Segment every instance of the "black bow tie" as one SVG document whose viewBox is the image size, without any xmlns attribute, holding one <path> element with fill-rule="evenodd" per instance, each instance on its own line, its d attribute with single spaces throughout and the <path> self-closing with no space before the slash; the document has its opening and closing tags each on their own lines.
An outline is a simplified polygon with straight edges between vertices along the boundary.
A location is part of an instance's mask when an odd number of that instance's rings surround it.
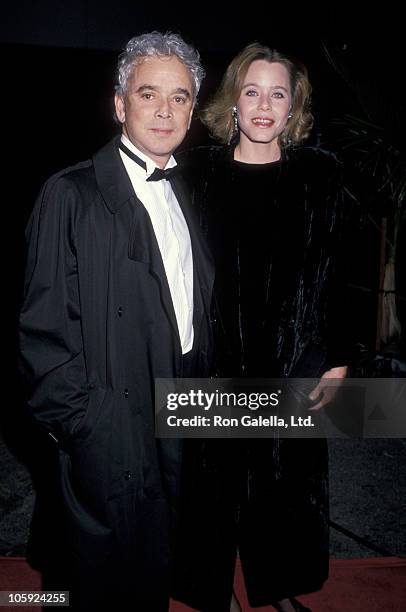
<svg viewBox="0 0 406 612">
<path fill-rule="evenodd" d="M 177 166 L 176 166 L 169 168 L 165 169 L 155 168 L 152 174 L 147 178 L 147 182 L 150 181 L 158 181 L 164 179 L 169 180 L 178 170 Z"/>
<path fill-rule="evenodd" d="M 166 169 L 155 168 L 151 175 L 145 180 L 149 181 L 158 181 L 164 179 L 169 180 L 178 170 L 177 166 Z M 147 166 L 146 162 L 141 159 L 134 153 L 129 149 L 120 141 L 119 148 L 130 158 L 146 171 L 147 171 Z"/>
</svg>

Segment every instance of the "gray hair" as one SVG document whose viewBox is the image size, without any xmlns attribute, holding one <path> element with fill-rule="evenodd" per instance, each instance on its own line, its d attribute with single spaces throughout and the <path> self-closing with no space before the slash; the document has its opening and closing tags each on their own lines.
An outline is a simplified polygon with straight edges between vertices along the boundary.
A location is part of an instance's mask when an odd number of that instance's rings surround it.
<svg viewBox="0 0 406 612">
<path fill-rule="evenodd" d="M 183 41 L 179 35 L 169 32 L 163 33 L 156 31 L 147 34 L 143 34 L 132 38 L 128 41 L 124 50 L 120 55 L 118 59 L 117 70 L 117 83 L 115 87 L 116 93 L 121 96 L 125 93 L 129 78 L 135 65 L 139 64 L 140 59 L 149 56 L 176 56 L 189 70 L 192 76 L 193 92 L 193 100 L 196 100 L 205 72 L 200 62 L 200 56 L 197 50 Z"/>
</svg>

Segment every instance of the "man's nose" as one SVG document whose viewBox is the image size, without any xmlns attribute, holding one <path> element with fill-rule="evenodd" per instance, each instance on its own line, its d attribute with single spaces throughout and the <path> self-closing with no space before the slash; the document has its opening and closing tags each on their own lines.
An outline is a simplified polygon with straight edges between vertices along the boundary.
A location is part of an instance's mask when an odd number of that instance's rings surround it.
<svg viewBox="0 0 406 612">
<path fill-rule="evenodd" d="M 169 102 L 166 100 L 161 100 L 157 110 L 157 116 L 164 118 L 167 118 L 173 115 L 172 114 L 171 108 Z"/>
</svg>

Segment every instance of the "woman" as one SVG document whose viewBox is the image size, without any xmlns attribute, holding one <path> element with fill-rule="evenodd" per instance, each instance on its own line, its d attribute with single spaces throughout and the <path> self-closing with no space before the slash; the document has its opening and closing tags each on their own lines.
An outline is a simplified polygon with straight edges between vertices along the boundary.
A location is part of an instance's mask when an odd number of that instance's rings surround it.
<svg viewBox="0 0 406 612">
<path fill-rule="evenodd" d="M 204 123 L 223 146 L 198 149 L 188 155 L 186 164 L 194 201 L 212 247 L 216 265 L 217 333 L 217 374 L 222 377 L 322 377 L 310 396 L 315 411 L 331 400 L 330 387 L 324 388 L 327 378 L 345 378 L 348 360 L 344 284 L 340 257 L 345 215 L 340 167 L 332 155 L 302 145 L 313 124 L 309 106 L 311 88 L 303 64 L 267 47 L 255 43 L 246 47 L 229 65 L 218 92 L 203 113 Z M 184 480 L 175 597 L 198 609 L 211 612 L 241 609 L 232 591 L 235 562 L 238 549 L 251 606 L 273 605 L 278 611 L 307 610 L 293 597 L 320 589 L 328 574 L 327 441 L 316 439 L 274 439 L 253 440 L 204 440 L 197 452 L 196 442 L 186 441 L 184 460 Z"/>
</svg>

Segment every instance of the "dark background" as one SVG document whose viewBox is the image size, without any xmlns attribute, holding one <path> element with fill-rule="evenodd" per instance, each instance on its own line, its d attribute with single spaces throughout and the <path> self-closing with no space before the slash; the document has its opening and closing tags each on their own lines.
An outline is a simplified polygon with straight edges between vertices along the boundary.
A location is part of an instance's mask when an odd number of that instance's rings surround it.
<svg viewBox="0 0 406 612">
<path fill-rule="evenodd" d="M 200 105 L 213 92 L 230 60 L 244 45 L 256 40 L 297 56 L 307 65 L 313 88 L 313 108 L 316 120 L 311 141 L 335 150 L 339 149 L 333 120 L 350 112 L 381 124 L 389 145 L 403 152 L 405 140 L 403 76 L 404 70 L 403 36 L 397 32 L 402 20 L 385 5 L 387 18 L 380 11 L 374 24 L 366 12 L 359 18 L 342 6 L 337 10 L 331 4 L 311 14 L 308 4 L 300 13 L 293 4 L 270 6 L 251 3 L 243 5 L 228 4 L 223 8 L 205 3 L 193 3 L 186 7 L 172 3 L 85 0 L 24 2 L 2 2 L 0 29 L 0 47 L 2 86 L 2 140 L 3 284 L 5 312 L 3 336 L 6 357 L 4 370 L 0 483 L 0 554 L 23 554 L 34 496 L 33 490 L 41 487 L 41 476 L 49 464 L 48 440 L 26 416 L 16 364 L 16 330 L 25 256 L 24 228 L 41 184 L 53 172 L 88 157 L 118 130 L 112 119 L 114 74 L 117 56 L 130 37 L 154 29 L 177 32 L 199 49 L 207 74 L 200 95 Z M 404 510 L 405 443 L 397 441 L 336 441 L 331 444 L 332 468 L 333 518 L 385 545 L 398 554 L 406 550 L 401 516 Z M 366 240 L 353 263 L 361 281 L 370 291 L 359 294 L 358 309 L 363 313 L 359 336 L 369 347 L 374 345 L 380 237 L 376 224 L 366 229 Z M 382 204 L 376 196 L 374 177 L 365 175 L 358 180 L 362 190 L 367 182 L 373 220 L 379 221 Z M 182 148 L 208 143 L 207 134 L 196 117 Z M 336 540 L 335 553 L 345 555 L 361 556 L 369 551 Z M 326 49 L 345 65 L 347 78 L 340 76 L 327 60 Z M 368 518 L 366 507 L 375 507 Z"/>
</svg>

